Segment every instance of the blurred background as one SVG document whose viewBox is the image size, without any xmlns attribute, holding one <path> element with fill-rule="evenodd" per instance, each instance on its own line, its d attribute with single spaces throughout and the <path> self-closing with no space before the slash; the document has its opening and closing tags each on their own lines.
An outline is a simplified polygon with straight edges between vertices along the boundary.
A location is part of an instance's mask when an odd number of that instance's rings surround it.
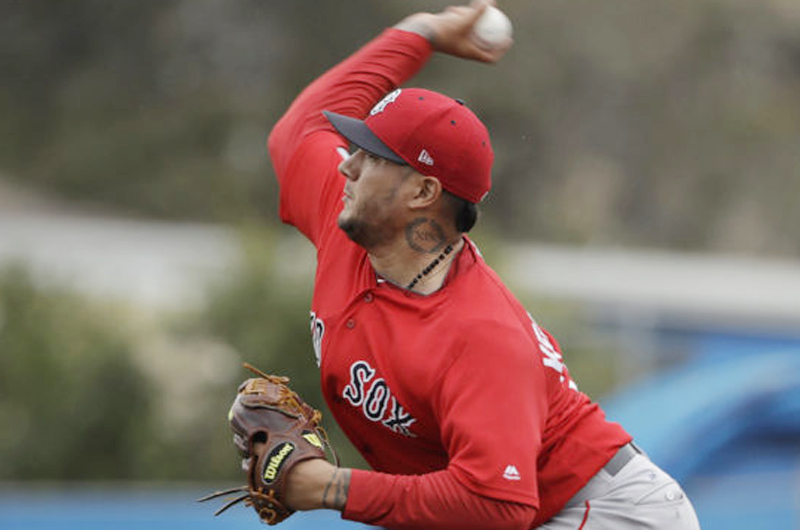
<svg viewBox="0 0 800 530">
<path fill-rule="evenodd" d="M 268 132 L 297 93 L 316 76 L 408 13 L 443 9 L 444 1 L 171 0 L 127 2 L 0 1 L 0 528 L 245 528 L 258 524 L 254 514 L 242 509 L 215 521 L 212 507 L 192 503 L 202 493 L 241 482 L 225 416 L 238 382 L 247 376 L 241 361 L 290 376 L 299 392 L 324 411 L 307 323 L 315 258 L 309 244 L 277 219 L 277 189 L 264 146 Z M 572 0 L 499 0 L 515 25 L 515 46 L 499 65 L 487 66 L 437 56 L 413 83 L 464 98 L 489 125 L 495 149 L 494 187 L 472 238 L 538 321 L 556 335 L 580 389 L 602 403 L 612 419 L 622 422 L 654 459 L 684 483 L 706 529 L 800 528 L 800 152 L 800 4 L 795 0 Z M 335 527 L 334 513 L 293 516 L 286 528 Z M 365 466 L 328 416 L 326 425 L 348 466 Z"/>
</svg>

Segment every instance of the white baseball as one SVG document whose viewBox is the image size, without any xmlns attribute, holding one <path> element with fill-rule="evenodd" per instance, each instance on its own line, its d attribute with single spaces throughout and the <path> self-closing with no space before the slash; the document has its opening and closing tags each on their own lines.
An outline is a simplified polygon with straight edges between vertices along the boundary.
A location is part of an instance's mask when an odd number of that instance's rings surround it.
<svg viewBox="0 0 800 530">
<path fill-rule="evenodd" d="M 510 20 L 504 13 L 494 6 L 488 6 L 473 27 L 473 35 L 474 39 L 479 46 L 485 49 L 493 49 L 498 47 L 507 41 L 512 35 L 512 25 Z"/>
</svg>

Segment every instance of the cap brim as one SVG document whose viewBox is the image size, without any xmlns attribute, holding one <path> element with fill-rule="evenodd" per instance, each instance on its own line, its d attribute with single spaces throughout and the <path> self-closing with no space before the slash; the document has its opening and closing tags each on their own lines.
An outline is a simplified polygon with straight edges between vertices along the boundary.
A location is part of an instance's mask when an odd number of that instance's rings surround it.
<svg viewBox="0 0 800 530">
<path fill-rule="evenodd" d="M 387 159 L 395 163 L 407 165 L 408 163 L 393 151 L 374 134 L 362 120 L 327 111 L 323 111 L 323 113 L 337 131 L 353 144 L 362 149 L 376 156 Z"/>
</svg>

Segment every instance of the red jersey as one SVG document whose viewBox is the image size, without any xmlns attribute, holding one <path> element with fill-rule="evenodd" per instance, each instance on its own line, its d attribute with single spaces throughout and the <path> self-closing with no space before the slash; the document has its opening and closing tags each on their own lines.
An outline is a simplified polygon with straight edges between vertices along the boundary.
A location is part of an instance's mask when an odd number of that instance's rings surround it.
<svg viewBox="0 0 800 530">
<path fill-rule="evenodd" d="M 428 42 L 416 34 L 390 29 L 305 89 L 270 135 L 269 148 L 280 184 L 280 211 L 282 220 L 295 226 L 316 245 L 318 262 L 312 306 L 313 342 L 320 366 L 323 393 L 333 416 L 374 470 L 397 475 L 422 475 L 443 472 L 476 495 L 537 507 L 536 525 L 552 517 L 631 437 L 618 425 L 607 422 L 601 409 L 581 393 L 570 377 L 555 340 L 535 322 L 494 273 L 469 238 L 452 265 L 441 290 L 424 297 L 378 278 L 365 250 L 348 239 L 335 223 L 341 208 L 345 179 L 338 170 L 346 144 L 321 115 L 322 109 L 362 118 L 385 93 L 412 77 L 432 53 Z M 374 503 L 399 503 L 402 499 L 376 500 L 378 474 L 354 471 L 344 516 L 364 520 L 384 509 Z"/>
</svg>

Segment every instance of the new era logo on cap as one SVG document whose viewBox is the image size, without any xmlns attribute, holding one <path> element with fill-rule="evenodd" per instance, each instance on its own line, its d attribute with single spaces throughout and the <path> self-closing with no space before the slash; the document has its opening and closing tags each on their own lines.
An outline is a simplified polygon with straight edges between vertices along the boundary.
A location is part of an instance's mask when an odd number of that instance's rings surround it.
<svg viewBox="0 0 800 530">
<path fill-rule="evenodd" d="M 353 144 L 373 154 L 398 163 L 409 165 L 422 174 L 437 177 L 446 190 L 470 202 L 479 203 L 491 188 L 491 168 L 494 156 L 486 127 L 462 101 L 425 89 L 395 89 L 380 101 L 363 121 L 358 119 L 326 111 L 325 115 L 337 130 Z"/>
<path fill-rule="evenodd" d="M 420 162 L 429 166 L 433 166 L 434 165 L 434 161 L 427 151 L 424 148 L 420 153 L 418 158 L 416 159 Z"/>
</svg>

